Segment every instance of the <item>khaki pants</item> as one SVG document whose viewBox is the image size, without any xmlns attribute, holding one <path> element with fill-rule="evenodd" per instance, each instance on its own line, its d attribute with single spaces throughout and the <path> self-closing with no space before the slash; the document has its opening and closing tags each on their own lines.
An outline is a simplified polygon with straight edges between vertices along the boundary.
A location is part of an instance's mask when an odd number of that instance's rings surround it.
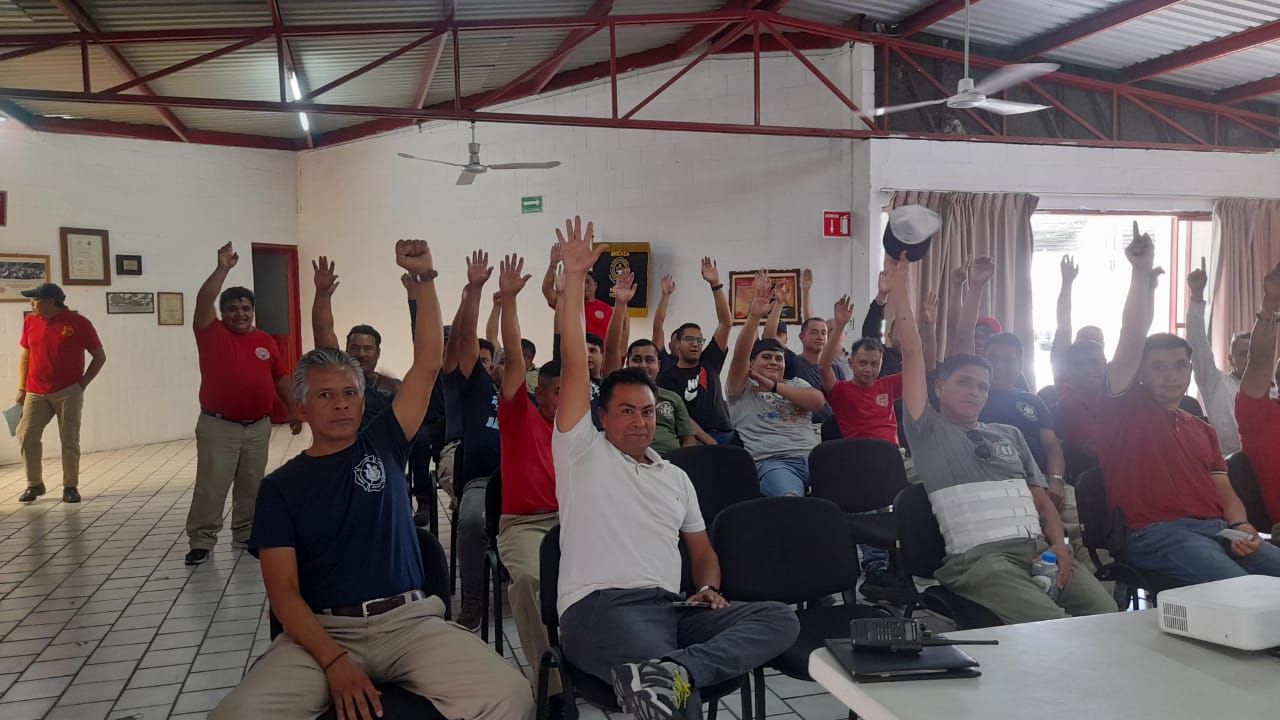
<svg viewBox="0 0 1280 720">
<path fill-rule="evenodd" d="M 548 648 L 548 639 L 541 615 L 540 590 L 540 546 L 546 534 L 559 524 L 558 512 L 534 515 L 502 515 L 499 525 L 498 546 L 499 556 L 511 577 L 508 593 L 514 620 L 524 653 L 533 673 L 532 680 L 536 684 L 541 659 Z M 558 673 L 550 673 L 549 695 L 559 694 L 561 690 Z"/>
<path fill-rule="evenodd" d="M 1030 574 L 1032 561 L 1049 548 L 1043 540 L 1027 538 L 986 543 L 959 555 L 949 556 L 942 567 L 935 572 L 936 579 L 950 591 L 984 606 L 1006 623 L 1013 624 L 1119 611 L 1117 604 L 1111 595 L 1088 570 L 1074 565 L 1066 586 L 1061 589 L 1056 602 L 1033 581 Z"/>
<path fill-rule="evenodd" d="M 459 439 L 446 444 L 441 451 L 440 456 L 436 469 L 438 486 L 445 490 L 450 500 L 450 511 L 457 500 L 454 489 L 454 479 L 456 464 L 456 456 L 461 444 Z"/>
<path fill-rule="evenodd" d="M 530 689 L 520 672 L 496 655 L 477 637 L 443 620 L 444 604 L 433 596 L 369 618 L 338 617 L 318 614 L 314 617 L 374 682 L 395 683 L 432 701 L 445 718 L 464 720 L 532 720 L 536 710 Z M 225 696 L 209 716 L 210 720 L 239 720 L 257 718 L 311 720 L 328 710 L 332 700 L 325 674 L 316 660 L 284 632 L 278 636 L 232 692 Z"/>
<path fill-rule="evenodd" d="M 191 549 L 212 550 L 216 544 L 218 532 L 223 528 L 223 512 L 228 491 L 233 488 L 231 529 L 233 542 L 246 543 L 250 538 L 258 489 L 267 465 L 271 426 L 269 418 L 263 418 L 249 425 L 225 420 L 201 413 L 196 425 L 197 463 L 195 487 L 186 523 L 186 529 Z"/>
<path fill-rule="evenodd" d="M 43 486 L 42 459 L 43 451 L 42 434 L 49 422 L 56 417 L 58 421 L 62 455 L 63 487 L 77 488 L 80 456 L 80 432 L 84 394 L 84 389 L 76 382 L 70 386 L 50 394 L 27 393 L 16 433 L 29 487 Z"/>
</svg>

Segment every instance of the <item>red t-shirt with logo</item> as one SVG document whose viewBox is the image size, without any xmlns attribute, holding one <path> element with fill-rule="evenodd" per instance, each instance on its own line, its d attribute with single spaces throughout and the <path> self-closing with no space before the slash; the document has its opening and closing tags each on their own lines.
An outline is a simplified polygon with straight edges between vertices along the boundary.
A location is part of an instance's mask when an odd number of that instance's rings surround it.
<svg viewBox="0 0 1280 720">
<path fill-rule="evenodd" d="M 854 381 L 838 381 L 828 396 L 828 402 L 835 416 L 842 437 L 881 439 L 898 445 L 897 422 L 893 403 L 903 395 L 901 373 L 878 378 L 871 387 L 858 386 Z"/>
<path fill-rule="evenodd" d="M 1137 530 L 1151 524 L 1185 518 L 1222 518 L 1224 509 L 1212 474 L 1226 472 L 1216 433 L 1209 424 L 1180 409 L 1167 409 L 1156 404 L 1145 387 L 1136 382 L 1124 395 L 1099 398 L 1097 429 L 1100 468 L 1106 485 L 1109 505 L 1122 509 L 1128 529 Z"/>
<path fill-rule="evenodd" d="M 1242 391 L 1237 394 L 1235 413 L 1241 438 L 1243 451 L 1249 459 L 1259 485 L 1267 513 L 1274 522 L 1280 522 L 1280 401 L 1269 397 L 1255 398 Z"/>
<path fill-rule="evenodd" d="M 597 335 L 602 338 L 607 338 L 607 331 L 614 311 L 612 305 L 594 298 L 584 303 L 584 327 L 586 333 Z M 555 309 L 555 304 L 549 304 L 550 308 Z"/>
<path fill-rule="evenodd" d="M 222 322 L 215 320 L 204 327 L 195 329 L 201 376 L 199 398 L 202 410 L 219 415 L 232 421 L 254 421 L 269 415 L 276 397 L 275 380 L 289 373 L 272 337 L 256 327 L 246 334 L 237 334 L 228 329 Z"/>
<path fill-rule="evenodd" d="M 521 391 L 510 401 L 500 395 L 498 409 L 498 423 L 501 431 L 502 515 L 528 515 L 557 512 L 558 506 L 555 489 L 555 476 L 551 445 L 553 422 L 544 418 L 526 391 Z"/>
<path fill-rule="evenodd" d="M 25 388 L 29 393 L 42 394 L 55 393 L 77 383 L 83 375 L 86 367 L 85 353 L 103 347 L 92 323 L 78 312 L 63 310 L 47 320 L 33 313 L 25 318 L 19 346 L 29 351 L 29 362 Z"/>
</svg>

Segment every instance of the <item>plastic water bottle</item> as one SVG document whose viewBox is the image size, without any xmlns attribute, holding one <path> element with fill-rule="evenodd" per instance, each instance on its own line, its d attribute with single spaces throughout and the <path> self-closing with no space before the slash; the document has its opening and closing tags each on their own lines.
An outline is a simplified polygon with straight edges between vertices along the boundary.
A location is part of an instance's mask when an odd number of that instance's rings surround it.
<svg viewBox="0 0 1280 720">
<path fill-rule="evenodd" d="M 1031 568 L 1031 576 L 1038 586 L 1056 601 L 1059 591 L 1057 582 L 1059 571 L 1056 554 L 1052 552 L 1046 551 L 1040 557 L 1033 561 Z"/>
</svg>

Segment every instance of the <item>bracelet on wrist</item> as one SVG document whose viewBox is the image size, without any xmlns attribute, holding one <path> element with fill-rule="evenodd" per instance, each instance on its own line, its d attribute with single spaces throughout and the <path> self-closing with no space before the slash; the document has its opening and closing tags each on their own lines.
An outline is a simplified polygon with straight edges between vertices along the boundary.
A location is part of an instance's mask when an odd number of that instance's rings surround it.
<svg viewBox="0 0 1280 720">
<path fill-rule="evenodd" d="M 1240 526 L 1250 524 L 1246 521 L 1239 521 L 1231 523 L 1227 526 L 1230 530 Z"/>
<path fill-rule="evenodd" d="M 722 290 L 724 287 L 724 283 L 719 283 L 711 286 L 711 291 L 716 292 Z"/>
<path fill-rule="evenodd" d="M 327 672 L 330 667 L 343 657 L 348 655 L 348 651 L 344 650 L 336 656 L 323 666 L 322 671 Z"/>
</svg>

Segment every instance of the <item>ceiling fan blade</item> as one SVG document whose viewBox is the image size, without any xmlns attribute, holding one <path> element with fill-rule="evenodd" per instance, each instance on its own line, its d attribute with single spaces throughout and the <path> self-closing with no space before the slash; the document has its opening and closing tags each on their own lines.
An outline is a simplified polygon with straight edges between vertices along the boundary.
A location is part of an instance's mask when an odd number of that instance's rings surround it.
<svg viewBox="0 0 1280 720">
<path fill-rule="evenodd" d="M 465 170 L 459 175 L 455 185 L 463 186 L 473 184 L 479 173 L 472 172 Z"/>
<path fill-rule="evenodd" d="M 1033 112 L 1048 109 L 1049 106 L 1043 105 L 1001 100 L 988 98 L 981 103 L 977 105 L 977 108 L 1000 115 L 1015 115 Z"/>
<path fill-rule="evenodd" d="M 561 161 L 550 161 L 552 162 L 532 163 L 505 163 L 493 164 L 486 166 L 490 169 L 495 170 L 541 169 L 549 169 L 557 167 L 561 165 Z"/>
<path fill-rule="evenodd" d="M 919 108 L 942 104 L 948 101 L 946 99 L 939 99 L 937 100 L 925 101 L 900 105 L 891 106 L 876 108 L 871 111 L 871 116 L 876 117 L 882 116 L 886 114 Z"/>
<path fill-rule="evenodd" d="M 1030 63 L 1005 66 L 988 75 L 975 85 L 974 90 L 979 93 L 986 95 L 990 95 L 1005 89 L 1028 81 L 1040 76 L 1057 70 L 1060 65 L 1053 63 Z"/>
<path fill-rule="evenodd" d="M 396 154 L 403 158 L 446 165 L 456 167 L 465 167 L 465 165 L 461 164 L 426 158 L 424 158 L 401 152 Z"/>
</svg>

